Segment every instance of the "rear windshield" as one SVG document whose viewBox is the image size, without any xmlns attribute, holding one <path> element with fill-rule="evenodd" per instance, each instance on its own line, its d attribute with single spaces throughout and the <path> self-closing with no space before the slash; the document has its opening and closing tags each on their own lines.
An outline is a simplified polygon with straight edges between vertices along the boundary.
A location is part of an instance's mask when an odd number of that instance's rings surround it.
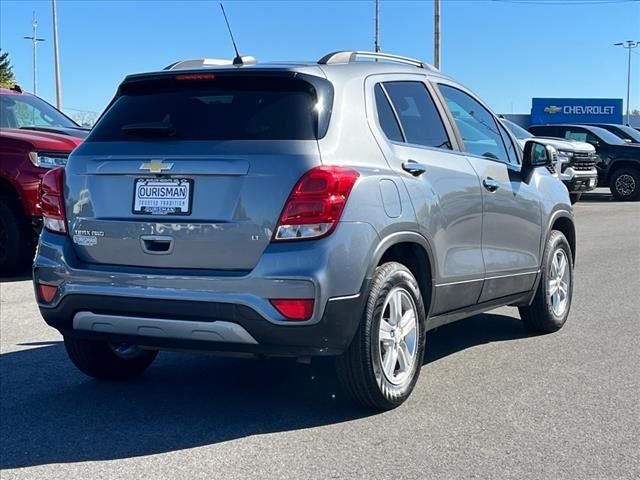
<svg viewBox="0 0 640 480">
<path fill-rule="evenodd" d="M 118 96 L 92 131 L 88 141 L 126 141 L 150 137 L 169 140 L 304 140 L 316 138 L 317 109 L 315 89 L 311 84 L 297 79 L 278 77 L 227 77 L 215 75 L 215 78 L 203 80 L 178 80 L 173 77 L 160 80 L 152 80 L 122 85 Z"/>
</svg>

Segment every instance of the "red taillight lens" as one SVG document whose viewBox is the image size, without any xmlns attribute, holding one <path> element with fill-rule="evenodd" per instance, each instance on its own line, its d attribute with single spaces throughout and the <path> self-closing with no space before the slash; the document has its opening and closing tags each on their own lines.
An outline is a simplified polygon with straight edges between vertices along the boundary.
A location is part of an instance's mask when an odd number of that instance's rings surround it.
<svg viewBox="0 0 640 480">
<path fill-rule="evenodd" d="M 314 299 L 271 299 L 270 302 L 283 316 L 289 320 L 294 320 L 301 321 L 308 320 L 312 316 L 314 305 Z"/>
<path fill-rule="evenodd" d="M 350 193 L 359 175 L 356 171 L 342 167 L 332 166 L 324 166 L 311 169 L 299 180 L 288 198 L 277 225 L 274 240 L 291 240 L 323 237 L 331 233 L 340 219 Z"/>
<path fill-rule="evenodd" d="M 39 300 L 43 303 L 51 303 L 51 302 L 57 293 L 58 289 L 56 286 L 41 283 L 37 283 L 37 292 Z"/>
<path fill-rule="evenodd" d="M 48 230 L 57 233 L 67 233 L 66 220 L 63 191 L 64 168 L 60 167 L 48 171 L 43 177 L 41 185 L 41 205 L 44 227 Z"/>
</svg>

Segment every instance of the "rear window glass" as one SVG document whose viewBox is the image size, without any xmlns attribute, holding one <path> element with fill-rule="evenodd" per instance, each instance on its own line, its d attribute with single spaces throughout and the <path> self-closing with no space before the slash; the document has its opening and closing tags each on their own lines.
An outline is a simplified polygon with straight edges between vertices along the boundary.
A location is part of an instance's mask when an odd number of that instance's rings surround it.
<svg viewBox="0 0 640 480">
<path fill-rule="evenodd" d="M 125 141 L 151 137 L 179 140 L 298 140 L 315 139 L 317 115 L 315 90 L 313 86 L 304 81 L 289 78 L 223 77 L 218 76 L 210 80 L 177 80 L 173 78 L 122 85 L 120 94 L 94 128 L 88 141 Z"/>
</svg>

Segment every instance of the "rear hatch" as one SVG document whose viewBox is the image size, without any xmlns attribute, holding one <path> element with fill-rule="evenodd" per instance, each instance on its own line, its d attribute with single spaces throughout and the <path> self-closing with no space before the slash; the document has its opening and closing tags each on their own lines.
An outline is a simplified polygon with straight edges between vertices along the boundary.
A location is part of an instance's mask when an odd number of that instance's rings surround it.
<svg viewBox="0 0 640 480">
<path fill-rule="evenodd" d="M 86 263 L 146 267 L 222 270 L 243 273 L 254 267 L 269 242 L 287 197 L 298 179 L 308 170 L 320 164 L 317 141 L 327 120 L 319 115 L 318 103 L 330 101 L 330 84 L 321 78 L 287 72 L 250 74 L 233 72 L 210 74 L 173 73 L 147 78 L 137 76 L 122 85 L 117 96 L 88 138 L 71 156 L 66 171 L 66 205 L 74 251 Z"/>
</svg>

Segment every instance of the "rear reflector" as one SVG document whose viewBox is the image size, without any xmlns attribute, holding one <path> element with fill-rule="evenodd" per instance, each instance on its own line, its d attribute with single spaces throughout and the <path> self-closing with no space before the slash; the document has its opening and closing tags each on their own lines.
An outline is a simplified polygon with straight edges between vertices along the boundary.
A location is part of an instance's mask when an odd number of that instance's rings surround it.
<svg viewBox="0 0 640 480">
<path fill-rule="evenodd" d="M 312 316 L 314 305 L 314 299 L 271 299 L 270 302 L 286 319 L 301 321 L 308 320 Z"/>
<path fill-rule="evenodd" d="M 314 168 L 305 173 L 295 186 L 290 195 L 281 214 L 274 236 L 274 240 L 292 240 L 318 238 L 328 235 L 334 230 L 341 216 L 350 193 L 359 175 L 358 171 L 336 166 L 324 166 Z"/>
<path fill-rule="evenodd" d="M 48 171 L 43 177 L 41 185 L 41 195 L 40 199 L 43 218 L 43 225 L 48 230 L 57 233 L 67 233 L 66 220 L 63 192 L 64 168 L 59 167 Z"/>
<path fill-rule="evenodd" d="M 40 283 L 38 283 L 36 288 L 37 290 L 38 297 L 41 303 L 51 303 L 57 293 L 58 289 L 57 286 Z"/>
</svg>

